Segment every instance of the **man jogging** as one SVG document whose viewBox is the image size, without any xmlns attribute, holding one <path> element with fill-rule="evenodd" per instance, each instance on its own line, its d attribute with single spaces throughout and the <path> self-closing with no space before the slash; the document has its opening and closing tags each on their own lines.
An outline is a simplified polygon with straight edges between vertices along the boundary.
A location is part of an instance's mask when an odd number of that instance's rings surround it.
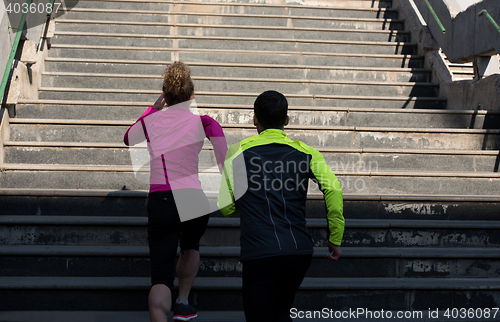
<svg viewBox="0 0 500 322">
<path fill-rule="evenodd" d="M 309 179 L 315 180 L 324 194 L 327 210 L 328 245 L 329 253 L 326 257 L 332 260 L 337 260 L 342 252 L 340 246 L 344 229 L 343 206 L 343 197 L 339 182 L 321 154 L 315 149 L 299 141 L 293 141 L 285 135 L 284 126 L 288 124 L 288 102 L 282 94 L 275 91 L 266 91 L 257 98 L 254 104 L 254 123 L 259 134 L 243 140 L 229 148 L 226 158 L 218 201 L 219 208 L 226 217 L 239 213 L 241 226 L 241 261 L 243 265 L 243 303 L 247 322 L 282 321 L 291 321 L 290 312 L 296 292 L 300 285 L 311 262 L 313 251 L 313 241 L 306 227 L 305 211 Z"/>
</svg>

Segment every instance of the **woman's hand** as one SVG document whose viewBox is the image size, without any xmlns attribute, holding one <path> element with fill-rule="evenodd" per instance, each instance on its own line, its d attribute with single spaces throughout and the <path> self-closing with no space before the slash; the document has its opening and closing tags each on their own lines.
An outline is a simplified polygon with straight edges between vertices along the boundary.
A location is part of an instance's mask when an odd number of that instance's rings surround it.
<svg viewBox="0 0 500 322">
<path fill-rule="evenodd" d="M 166 103 L 165 97 L 163 92 L 157 100 L 152 107 L 155 109 L 160 110 L 162 110 Z"/>
</svg>

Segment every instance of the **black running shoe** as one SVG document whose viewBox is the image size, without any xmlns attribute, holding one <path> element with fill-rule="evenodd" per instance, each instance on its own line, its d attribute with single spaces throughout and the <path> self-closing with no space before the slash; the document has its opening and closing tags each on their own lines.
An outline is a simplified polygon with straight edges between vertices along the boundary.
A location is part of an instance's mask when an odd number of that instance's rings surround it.
<svg viewBox="0 0 500 322">
<path fill-rule="evenodd" d="M 195 308 L 189 304 L 187 305 L 180 303 L 174 303 L 173 306 L 173 311 L 174 313 L 173 320 L 186 321 L 188 321 L 197 317 L 197 312 Z"/>
</svg>

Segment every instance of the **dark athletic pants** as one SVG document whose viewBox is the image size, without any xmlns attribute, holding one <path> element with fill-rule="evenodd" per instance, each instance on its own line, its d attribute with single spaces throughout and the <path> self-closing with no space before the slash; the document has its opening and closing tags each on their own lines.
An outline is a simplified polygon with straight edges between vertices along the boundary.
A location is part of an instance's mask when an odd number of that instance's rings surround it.
<svg viewBox="0 0 500 322">
<path fill-rule="evenodd" d="M 281 256 L 245 261 L 243 263 L 243 300 L 246 322 L 287 322 L 292 321 L 290 314 L 290 310 L 294 302 L 295 294 L 303 279 L 307 270 L 311 264 L 312 254 L 310 255 L 299 255 Z"/>
<path fill-rule="evenodd" d="M 181 222 L 179 216 L 173 195 L 171 191 L 157 191 L 149 194 L 148 201 L 148 242 L 150 251 L 151 269 L 151 281 L 152 285 L 163 284 L 172 289 L 175 276 L 177 248 L 180 242 L 181 251 L 193 249 L 199 251 L 199 242 L 205 231 L 209 220 L 209 214 L 187 221 Z M 202 190 L 192 189 L 192 191 L 185 191 L 192 194 L 192 202 L 196 202 L 206 204 L 207 210 L 211 208 Z"/>
</svg>

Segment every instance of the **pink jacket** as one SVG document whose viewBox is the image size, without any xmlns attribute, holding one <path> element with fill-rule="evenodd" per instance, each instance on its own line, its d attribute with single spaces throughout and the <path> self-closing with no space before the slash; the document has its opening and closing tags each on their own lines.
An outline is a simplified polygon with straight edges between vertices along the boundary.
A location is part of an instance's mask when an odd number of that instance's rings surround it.
<svg viewBox="0 0 500 322">
<path fill-rule="evenodd" d="M 151 105 L 144 113 L 125 133 L 124 142 L 127 146 L 133 146 L 146 140 L 150 159 L 150 192 L 190 188 L 201 189 L 201 183 L 198 177 L 199 154 L 203 146 L 205 137 L 209 139 L 213 146 L 219 170 L 221 174 L 227 150 L 227 145 L 222 128 L 219 123 L 209 116 L 205 115 L 201 116 L 192 113 L 189 109 L 190 100 L 161 110 L 154 109 Z"/>
</svg>

